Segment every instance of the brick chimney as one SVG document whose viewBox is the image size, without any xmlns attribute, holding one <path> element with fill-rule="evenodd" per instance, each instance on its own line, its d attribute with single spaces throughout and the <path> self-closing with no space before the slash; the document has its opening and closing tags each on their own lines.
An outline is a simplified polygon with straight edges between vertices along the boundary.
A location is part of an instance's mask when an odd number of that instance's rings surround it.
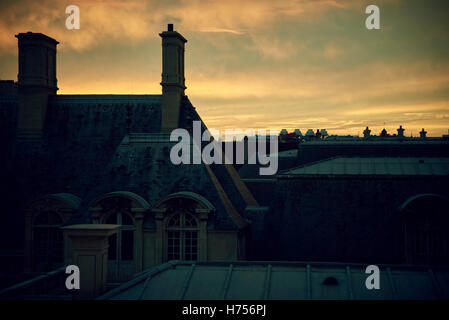
<svg viewBox="0 0 449 320">
<path fill-rule="evenodd" d="M 16 35 L 18 39 L 19 62 L 18 85 L 19 100 L 18 111 L 18 133 L 21 135 L 40 135 L 42 132 L 49 95 L 55 95 L 57 91 L 56 66 L 56 46 L 59 42 L 41 33 L 36 33 L 29 32 Z"/>
<path fill-rule="evenodd" d="M 184 92 L 186 88 L 185 84 L 184 69 L 184 47 L 187 40 L 180 34 L 173 30 L 173 24 L 168 24 L 167 30 L 159 34 L 162 39 L 162 96 L 162 119 L 161 128 L 162 132 L 168 133 L 179 126 L 179 117 L 182 97 L 186 94 Z"/>
</svg>

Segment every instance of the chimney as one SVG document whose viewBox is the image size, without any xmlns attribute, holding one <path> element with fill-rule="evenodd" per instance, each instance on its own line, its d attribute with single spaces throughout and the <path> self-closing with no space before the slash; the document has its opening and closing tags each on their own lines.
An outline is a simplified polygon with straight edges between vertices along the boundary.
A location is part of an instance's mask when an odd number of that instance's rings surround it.
<svg viewBox="0 0 449 320">
<path fill-rule="evenodd" d="M 401 126 L 397 129 L 398 133 L 398 137 L 404 137 L 404 133 L 405 129 L 402 128 L 402 125 L 399 125 Z"/>
<path fill-rule="evenodd" d="M 173 30 L 173 24 L 168 24 L 167 30 L 159 34 L 162 39 L 162 96 L 162 119 L 161 128 L 162 132 L 168 133 L 179 127 L 179 117 L 182 98 L 185 94 L 184 59 L 184 47 L 187 40 L 180 34 Z"/>
<path fill-rule="evenodd" d="M 56 66 L 56 46 L 59 42 L 41 33 L 36 33 L 28 32 L 15 35 L 18 39 L 19 60 L 18 87 L 19 98 L 18 113 L 18 133 L 21 135 L 41 135 L 48 103 L 48 99 L 49 95 L 55 95 L 57 91 Z"/>
<path fill-rule="evenodd" d="M 75 290 L 73 293 L 73 299 L 92 299 L 104 293 L 106 286 L 108 258 L 108 246 L 109 248 L 108 238 L 112 235 L 117 233 L 119 226 L 110 224 L 81 224 L 66 226 L 61 228 L 66 237 L 71 240 L 72 256 L 72 263 L 78 267 L 80 272 L 80 286 L 79 290 Z"/>
<path fill-rule="evenodd" d="M 363 132 L 364 138 L 367 139 L 371 136 L 371 131 L 368 126 L 367 126 L 365 130 Z"/>
<path fill-rule="evenodd" d="M 420 135 L 421 140 L 422 139 L 426 139 L 427 130 L 426 132 L 423 127 L 420 133 L 419 131 Z"/>
</svg>

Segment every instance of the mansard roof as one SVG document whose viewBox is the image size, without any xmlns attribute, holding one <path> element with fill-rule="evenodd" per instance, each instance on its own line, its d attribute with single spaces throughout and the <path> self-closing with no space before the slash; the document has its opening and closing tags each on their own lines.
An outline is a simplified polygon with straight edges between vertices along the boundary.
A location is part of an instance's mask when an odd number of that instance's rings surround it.
<svg viewBox="0 0 449 320">
<path fill-rule="evenodd" d="M 101 137 L 106 138 L 116 137 L 120 141 L 127 131 L 134 132 L 160 132 L 162 95 L 56 95 L 50 97 L 47 113 L 48 122 L 46 127 L 48 135 L 61 137 L 64 133 L 74 135 L 72 139 L 95 138 Z"/>
<path fill-rule="evenodd" d="M 304 176 L 333 176 L 337 175 L 358 176 L 374 175 L 377 176 L 430 176 L 449 176 L 449 158 L 415 157 L 335 157 L 335 158 L 319 161 L 281 172 L 279 176 L 283 177 Z"/>
<path fill-rule="evenodd" d="M 248 222 L 241 216 L 247 206 L 254 206 L 258 205 L 234 169 L 224 165 L 173 165 L 169 158 L 170 148 L 176 143 L 170 141 L 169 134 L 161 134 L 161 117 L 162 95 L 56 95 L 49 98 L 42 137 L 18 136 L 12 152 L 10 183 L 17 192 L 13 193 L 17 200 L 25 197 L 27 201 L 47 194 L 62 193 L 72 193 L 83 200 L 78 212 L 68 224 L 90 222 L 89 203 L 103 195 L 119 190 L 124 190 L 135 193 L 147 201 L 150 208 L 170 194 L 183 191 L 195 192 L 210 201 L 216 209 L 209 226 L 224 229 L 244 228 Z M 190 129 L 192 120 L 201 120 L 188 98 L 184 97 L 182 101 L 180 127 Z M 17 124 L 17 102 L 4 104 L 11 140 Z M 145 226 L 151 227 L 151 220 Z"/>
</svg>

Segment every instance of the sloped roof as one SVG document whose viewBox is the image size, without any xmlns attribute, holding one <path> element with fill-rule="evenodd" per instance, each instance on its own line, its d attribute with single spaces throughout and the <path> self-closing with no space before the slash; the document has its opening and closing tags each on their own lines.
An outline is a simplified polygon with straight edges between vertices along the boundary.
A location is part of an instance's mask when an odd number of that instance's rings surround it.
<svg viewBox="0 0 449 320">
<path fill-rule="evenodd" d="M 340 299 L 428 299 L 449 298 L 449 269 L 432 270 L 427 267 L 398 265 L 378 265 L 380 272 L 380 290 L 368 290 L 364 284 L 369 275 L 365 273 L 367 265 L 356 264 L 299 262 L 198 262 L 194 264 L 184 261 L 172 261 L 144 272 L 133 279 L 99 297 L 99 299 L 167 300 L 171 299 L 190 300 L 253 300 L 266 299 L 271 300 Z"/>
<path fill-rule="evenodd" d="M 99 185 L 103 185 L 102 179 L 105 169 L 113 157 L 118 147 L 128 132 L 156 132 L 160 131 L 161 111 L 161 95 L 55 95 L 49 99 L 42 139 L 38 139 L 18 137 L 15 149 L 15 157 L 13 162 L 15 183 L 19 192 L 16 196 L 21 197 L 25 195 L 31 199 L 47 194 L 66 192 L 73 194 L 88 202 L 93 199 L 88 199 L 90 191 Z M 107 192 L 122 190 L 127 186 L 123 184 Z M 11 122 L 13 126 L 17 126 L 16 117 Z"/>
<path fill-rule="evenodd" d="M 278 156 L 278 172 L 294 167 L 297 163 L 296 164 L 298 152 L 297 148 L 288 150 L 282 151 L 276 154 L 270 155 L 272 157 Z M 238 172 L 242 179 L 263 179 L 272 178 L 272 176 L 262 176 L 259 171 L 261 167 L 266 167 L 269 165 L 253 164 L 246 163 L 242 165 Z"/>
<path fill-rule="evenodd" d="M 105 138 L 109 136 L 114 136 L 114 133 L 122 138 L 127 129 L 131 132 L 160 132 L 162 95 L 94 95 L 55 95 L 49 97 L 49 105 L 47 113 L 48 121 L 52 126 L 47 126 L 48 134 L 53 135 L 59 135 L 63 134 L 65 130 L 76 136 L 72 138 L 80 139 L 100 135 Z"/>
<path fill-rule="evenodd" d="M 26 195 L 30 200 L 48 194 L 64 192 L 73 194 L 83 199 L 78 214 L 68 223 L 88 223 L 90 219 L 88 205 L 100 196 L 120 190 L 128 191 L 146 199 L 150 208 L 170 194 L 187 190 L 199 194 L 212 203 L 217 210 L 208 226 L 223 229 L 233 229 L 246 226 L 246 222 L 240 215 L 253 198 L 237 174 L 232 174 L 224 165 L 217 165 L 207 169 L 204 164 L 194 165 L 173 165 L 169 158 L 170 148 L 176 143 L 170 141 L 168 134 L 160 134 L 162 95 L 58 95 L 50 97 L 42 138 L 27 138 L 19 137 L 15 149 L 13 184 L 18 192 L 13 193 L 18 199 Z M 192 120 L 201 120 L 188 98 L 184 96 L 181 107 L 182 113 L 180 127 L 188 129 Z M 16 115 L 10 119 L 9 127 L 16 127 Z M 146 227 L 152 227 L 151 222 L 147 221 Z"/>
<path fill-rule="evenodd" d="M 408 175 L 412 176 L 433 175 L 449 175 L 449 158 L 411 157 L 336 157 L 334 158 L 320 161 L 281 172 L 280 176 L 317 175 Z"/>
</svg>

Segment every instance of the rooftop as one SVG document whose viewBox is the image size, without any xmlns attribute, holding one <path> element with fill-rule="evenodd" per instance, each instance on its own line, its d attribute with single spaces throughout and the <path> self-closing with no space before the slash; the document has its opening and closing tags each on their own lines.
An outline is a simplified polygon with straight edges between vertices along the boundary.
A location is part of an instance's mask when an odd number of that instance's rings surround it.
<svg viewBox="0 0 449 320">
<path fill-rule="evenodd" d="M 407 157 L 335 157 L 335 158 L 323 160 L 284 171 L 279 174 L 280 176 L 317 175 L 409 175 L 414 176 L 433 175 L 449 175 L 449 158 Z"/>
<path fill-rule="evenodd" d="M 365 272 L 367 265 L 355 264 L 295 262 L 203 262 L 171 261 L 153 269 L 146 271 L 129 281 L 103 295 L 98 299 L 120 299 L 161 300 L 169 299 L 190 300 L 204 299 L 211 300 L 263 300 L 346 299 L 427 299 L 449 297 L 449 269 L 432 270 L 424 267 L 392 265 L 378 265 L 380 272 L 380 290 L 368 290 L 365 285 L 365 281 L 368 276 Z"/>
<path fill-rule="evenodd" d="M 395 139 L 383 138 L 374 139 L 352 138 L 341 138 L 337 139 L 331 138 L 317 140 L 313 140 L 302 143 L 301 146 L 316 145 L 330 145 L 328 144 L 337 145 L 346 145 L 350 144 L 359 145 L 392 145 L 396 144 L 400 145 L 407 144 L 449 144 L 449 141 L 442 139 L 438 137 L 429 137 L 425 139 L 417 138 L 399 138 Z"/>
</svg>

